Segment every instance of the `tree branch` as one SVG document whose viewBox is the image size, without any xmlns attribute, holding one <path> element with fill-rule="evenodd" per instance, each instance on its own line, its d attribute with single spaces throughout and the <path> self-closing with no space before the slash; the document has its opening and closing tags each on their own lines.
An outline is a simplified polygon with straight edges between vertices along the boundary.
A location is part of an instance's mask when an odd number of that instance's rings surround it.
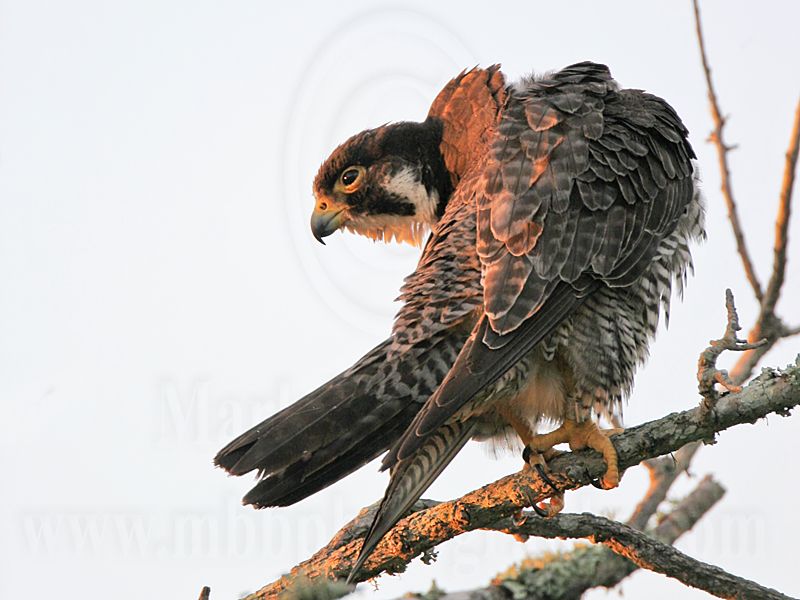
<svg viewBox="0 0 800 600">
<path fill-rule="evenodd" d="M 533 529 L 540 537 L 574 537 L 585 538 L 595 543 L 600 543 L 629 560 L 639 567 L 658 572 L 676 579 L 689 586 L 704 590 L 718 597 L 761 600 L 778 599 L 785 600 L 789 597 L 771 589 L 728 573 L 718 567 L 693 559 L 667 544 L 657 540 L 624 524 L 615 522 L 606 518 L 586 513 L 578 515 L 568 514 L 540 520 Z M 525 531 L 524 525 L 520 530 Z"/>
<path fill-rule="evenodd" d="M 670 488 L 679 475 L 687 471 L 695 454 L 700 447 L 701 442 L 691 442 L 681 448 L 672 455 L 643 461 L 644 466 L 650 471 L 650 484 L 648 490 L 643 498 L 638 504 L 633 513 L 627 522 L 630 526 L 640 530 L 644 530 L 649 520 L 656 512 L 660 504 L 664 501 Z"/>
<path fill-rule="evenodd" d="M 726 289 L 726 299 L 727 323 L 724 334 L 720 339 L 710 341 L 710 345 L 701 353 L 698 363 L 698 370 L 699 392 L 703 398 L 702 407 L 705 411 L 711 411 L 719 396 L 715 388 L 716 384 L 723 386 L 727 391 L 734 392 L 741 391 L 741 386 L 732 380 L 727 371 L 716 369 L 716 362 L 719 356 L 726 350 L 737 351 L 743 351 L 755 349 L 766 344 L 766 340 L 759 340 L 754 343 L 748 343 L 738 339 L 737 333 L 741 328 L 732 293 L 730 289 Z"/>
<path fill-rule="evenodd" d="M 747 378 L 751 374 L 760 360 L 779 339 L 797 334 L 800 328 L 787 328 L 775 312 L 785 277 L 785 271 L 787 259 L 788 229 L 791 212 L 791 204 L 800 144 L 800 100 L 795 111 L 794 122 L 787 151 L 775 227 L 775 239 L 773 255 L 773 270 L 762 302 L 758 320 L 748 334 L 749 341 L 764 338 L 769 342 L 761 347 L 744 353 L 734 368 Z"/>
<path fill-rule="evenodd" d="M 410 561 L 448 539 L 472 530 L 491 527 L 500 520 L 510 517 L 533 502 L 541 501 L 552 495 L 552 490 L 527 469 L 471 492 L 456 500 L 435 505 L 406 517 L 383 539 L 359 575 L 361 581 L 385 572 L 391 573 L 403 571 Z M 717 433 L 737 424 L 754 422 L 773 412 L 786 416 L 800 401 L 800 367 L 793 366 L 782 372 L 766 369 L 742 391 L 723 396 L 716 404 L 711 418 L 704 418 L 699 407 L 667 416 L 631 429 L 613 438 L 622 470 L 642 461 L 674 451 L 693 441 L 713 441 Z M 326 547 L 293 569 L 291 573 L 268 585 L 247 598 L 252 599 L 273 597 L 288 586 L 295 577 L 339 579 L 348 575 L 359 549 L 366 528 L 350 532 L 359 524 L 354 522 L 342 529 Z M 605 466 L 602 457 L 593 451 L 581 451 L 558 456 L 549 463 L 551 479 L 562 489 L 575 489 L 604 474 Z M 362 522 L 369 518 L 362 512 L 360 518 Z"/>
<path fill-rule="evenodd" d="M 800 334 L 800 326 L 790 327 L 785 326 L 783 331 L 782 333 L 782 337 L 789 337 Z"/>
<path fill-rule="evenodd" d="M 785 163 L 778 210 L 775 227 L 775 236 L 773 266 L 773 270 L 767 286 L 762 307 L 762 311 L 773 314 L 784 282 L 787 258 L 788 230 L 791 212 L 791 202 L 795 178 L 795 174 L 800 144 L 800 101 L 799 99 L 795 111 L 794 122 L 790 137 L 789 146 L 785 155 Z"/>
<path fill-rule="evenodd" d="M 586 590 L 598 586 L 613 587 L 638 568 L 635 564 L 603 545 L 582 546 L 568 553 L 545 559 L 530 558 L 495 578 L 493 584 L 481 589 L 444 594 L 437 600 L 507 600 L 509 596 L 535 598 L 539 600 L 578 600 Z M 724 493 L 724 489 L 708 475 L 699 483 L 691 494 L 685 498 L 652 530 L 651 535 L 662 542 L 672 544 L 684 533 L 692 529 L 699 519 L 719 501 Z M 549 536 L 537 527 L 544 521 L 535 517 L 526 522 L 526 527 L 537 528 L 532 534 Z M 575 537 L 569 533 L 564 537 Z"/>
<path fill-rule="evenodd" d="M 724 140 L 724 129 L 727 119 L 722 116 L 712 79 L 703 37 L 698 0 L 693 0 L 693 4 L 696 27 L 696 31 L 708 93 L 708 97 L 714 128 L 708 139 L 716 146 L 721 180 L 721 190 L 727 209 L 729 219 L 731 223 L 738 252 L 741 258 L 746 276 L 759 303 L 764 299 L 762 289 L 755 272 L 746 244 L 741 226 L 733 193 L 727 155 L 733 147 L 726 144 Z"/>
</svg>

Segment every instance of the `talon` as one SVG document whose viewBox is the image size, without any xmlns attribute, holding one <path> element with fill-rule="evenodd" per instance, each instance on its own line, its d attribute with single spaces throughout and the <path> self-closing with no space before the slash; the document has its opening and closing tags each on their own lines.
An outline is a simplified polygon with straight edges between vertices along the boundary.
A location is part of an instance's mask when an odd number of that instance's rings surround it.
<svg viewBox="0 0 800 600">
<path fill-rule="evenodd" d="M 592 477 L 589 472 L 588 469 L 584 468 L 586 478 L 588 479 L 592 486 L 597 487 L 595 488 L 603 490 L 605 489 L 602 484 L 600 479 Z"/>
<path fill-rule="evenodd" d="M 564 499 L 563 494 L 548 477 L 541 464 L 538 463 L 534 465 L 541 478 L 552 488 L 555 493 L 551 496 L 549 502 L 540 504 L 536 502 L 526 488 L 522 489 L 528 506 L 530 506 L 537 515 L 543 518 L 548 518 L 560 513 L 564 506 Z M 514 522 L 519 526 L 521 525 Z"/>
<path fill-rule="evenodd" d="M 522 453 L 522 458 L 526 465 L 529 465 L 532 453 L 531 447 L 526 445 L 523 450 Z"/>
<path fill-rule="evenodd" d="M 549 502 L 541 504 L 541 506 L 535 503 L 531 503 L 531 507 L 538 516 L 545 518 L 550 518 L 560 513 L 564 507 L 564 495 L 560 493 L 551 497 Z"/>
<path fill-rule="evenodd" d="M 562 494 L 561 490 L 556 486 L 546 473 L 542 464 L 538 463 L 535 466 L 537 472 L 543 481 L 557 494 Z"/>
<path fill-rule="evenodd" d="M 536 514 L 543 518 L 549 518 L 550 515 L 548 511 L 539 507 L 536 503 L 532 503 L 531 508 L 532 506 L 532 508 Z"/>
<path fill-rule="evenodd" d="M 560 443 L 568 443 L 572 451 L 580 450 L 588 447 L 602 454 L 607 467 L 605 475 L 599 480 L 603 489 L 610 489 L 618 486 L 620 475 L 616 450 L 609 437 L 624 432 L 620 428 L 605 430 L 600 430 L 593 421 L 588 420 L 579 423 L 571 420 L 565 420 L 561 427 L 550 433 L 537 436 L 530 445 L 534 448 L 549 448 Z M 597 486 L 593 480 L 592 484 Z"/>
</svg>

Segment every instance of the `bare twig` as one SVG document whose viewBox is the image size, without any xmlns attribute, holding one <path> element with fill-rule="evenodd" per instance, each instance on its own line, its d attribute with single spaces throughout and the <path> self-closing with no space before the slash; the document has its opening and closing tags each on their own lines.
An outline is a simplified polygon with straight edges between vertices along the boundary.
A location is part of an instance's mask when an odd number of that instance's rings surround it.
<svg viewBox="0 0 800 600">
<path fill-rule="evenodd" d="M 800 100 L 798 102 L 786 157 L 775 228 L 775 239 L 773 257 L 773 269 L 761 307 L 760 313 L 757 321 L 748 334 L 748 340 L 764 338 L 769 342 L 764 346 L 744 353 L 733 368 L 745 379 L 750 376 L 759 362 L 774 344 L 782 338 L 800 333 L 800 327 L 788 328 L 774 312 L 779 298 L 784 280 L 787 259 L 788 229 L 791 212 L 791 204 L 800 144 Z"/>
<path fill-rule="evenodd" d="M 800 326 L 790 327 L 784 326 L 782 333 L 782 337 L 789 337 L 800 334 Z"/>
<path fill-rule="evenodd" d="M 493 527 L 499 520 L 509 518 L 531 501 L 538 502 L 550 496 L 553 490 L 527 470 L 523 470 L 465 495 L 457 500 L 436 505 L 406 517 L 383 539 L 359 575 L 360 581 L 384 572 L 401 572 L 410 561 L 448 539 L 472 530 Z M 794 366 L 783 372 L 765 370 L 742 391 L 724 396 L 716 403 L 714 420 L 702 418 L 699 407 L 632 428 L 614 438 L 620 468 L 625 469 L 646 459 L 672 452 L 692 441 L 712 439 L 716 433 L 737 424 L 755 421 L 772 412 L 787 414 L 790 409 L 800 403 L 800 367 Z M 354 535 L 347 529 L 341 530 L 329 545 L 280 579 L 252 595 L 250 599 L 272 597 L 285 588 L 300 574 L 310 579 L 320 578 L 337 579 L 348 575 L 360 547 L 362 533 Z M 550 464 L 550 477 L 560 489 L 571 489 L 582 486 L 605 471 L 605 463 L 600 455 L 592 451 L 580 451 L 555 457 Z"/>
<path fill-rule="evenodd" d="M 703 37 L 698 0 L 693 0 L 696 31 L 707 86 L 710 109 L 714 124 L 714 128 L 708 139 L 716 146 L 721 180 L 721 191 L 726 204 L 729 219 L 732 226 L 738 252 L 741 258 L 746 276 L 760 304 L 763 297 L 762 289 L 755 272 L 746 244 L 741 226 L 733 193 L 727 155 L 733 147 L 726 144 L 723 135 L 727 118 L 722 116 L 712 79 Z"/>
<path fill-rule="evenodd" d="M 766 343 L 751 350 L 744 351 L 730 371 L 731 381 L 744 382 L 751 376 L 766 353 L 781 339 L 799 333 L 792 330 L 782 335 L 776 335 L 774 331 L 782 331 L 786 328 L 773 316 L 772 319 L 766 318 L 762 319 L 753 326 L 748 334 L 748 339 L 765 339 Z"/>
<path fill-rule="evenodd" d="M 779 298 L 784 279 L 787 259 L 788 229 L 791 212 L 791 202 L 795 178 L 795 174 L 800 144 L 800 101 L 799 99 L 795 111 L 794 122 L 790 138 L 789 146 L 785 155 L 785 163 L 778 210 L 775 227 L 775 236 L 773 266 L 773 270 L 767 286 L 762 305 L 762 312 L 774 314 L 776 304 Z"/>
<path fill-rule="evenodd" d="M 760 340 L 751 344 L 737 338 L 737 332 L 741 330 L 732 292 L 727 288 L 726 295 L 727 322 L 724 334 L 720 339 L 710 341 L 710 345 L 701 353 L 698 362 L 698 372 L 699 390 L 703 400 L 701 405 L 705 415 L 712 410 L 719 396 L 715 388 L 715 384 L 720 384 L 730 392 L 739 392 L 743 388 L 732 380 L 727 371 L 716 369 L 716 360 L 725 350 L 738 351 L 750 350 L 765 345 L 767 340 Z"/>
</svg>

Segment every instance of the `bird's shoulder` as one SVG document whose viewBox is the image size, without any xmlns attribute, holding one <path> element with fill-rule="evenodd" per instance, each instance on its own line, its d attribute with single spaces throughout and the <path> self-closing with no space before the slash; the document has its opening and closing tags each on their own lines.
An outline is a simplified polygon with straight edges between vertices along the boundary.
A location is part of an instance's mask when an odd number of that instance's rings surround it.
<svg viewBox="0 0 800 600">
<path fill-rule="evenodd" d="M 450 81 L 435 98 L 429 110 L 427 121 L 439 127 L 441 132 L 440 151 L 454 187 L 458 186 L 466 174 L 485 153 L 487 143 L 491 138 L 499 114 L 506 100 L 507 86 L 499 64 L 484 68 L 475 68 L 464 71 Z"/>
</svg>

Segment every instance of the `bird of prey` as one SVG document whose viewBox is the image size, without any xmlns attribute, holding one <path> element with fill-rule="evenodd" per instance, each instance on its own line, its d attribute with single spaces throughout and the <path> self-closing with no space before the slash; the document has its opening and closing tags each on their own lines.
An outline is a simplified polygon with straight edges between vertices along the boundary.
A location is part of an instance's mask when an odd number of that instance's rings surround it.
<svg viewBox="0 0 800 600">
<path fill-rule="evenodd" d="M 431 230 L 416 270 L 406 280 L 391 337 L 337 378 L 232 442 L 217 457 L 217 463 L 236 475 L 258 468 L 264 477 L 244 500 L 259 506 L 293 503 L 348 473 L 388 448 L 382 467 L 391 471 L 389 485 L 352 573 L 352 578 L 378 543 L 471 438 L 520 438 L 526 461 L 541 471 L 555 444 L 567 443 L 574 449 L 589 447 L 601 452 L 608 466 L 601 487 L 616 487 L 620 476 L 610 432 L 599 429 L 593 417 L 618 415 L 631 389 L 635 368 L 644 361 L 662 311 L 668 319 L 672 286 L 681 292 L 691 261 L 689 243 L 704 238 L 702 201 L 698 191 L 687 132 L 674 110 L 662 99 L 638 90 L 621 89 L 604 66 L 584 61 L 554 73 L 507 84 L 498 66 L 462 72 L 439 93 L 423 123 L 400 122 L 357 134 L 336 149 L 320 169 L 314 183 L 315 206 L 310 225 L 318 240 L 342 228 L 378 239 L 418 242 Z M 554 515 L 564 504 L 557 495 L 543 511 Z M 541 434 L 538 428 L 549 423 L 555 430 Z"/>
</svg>

